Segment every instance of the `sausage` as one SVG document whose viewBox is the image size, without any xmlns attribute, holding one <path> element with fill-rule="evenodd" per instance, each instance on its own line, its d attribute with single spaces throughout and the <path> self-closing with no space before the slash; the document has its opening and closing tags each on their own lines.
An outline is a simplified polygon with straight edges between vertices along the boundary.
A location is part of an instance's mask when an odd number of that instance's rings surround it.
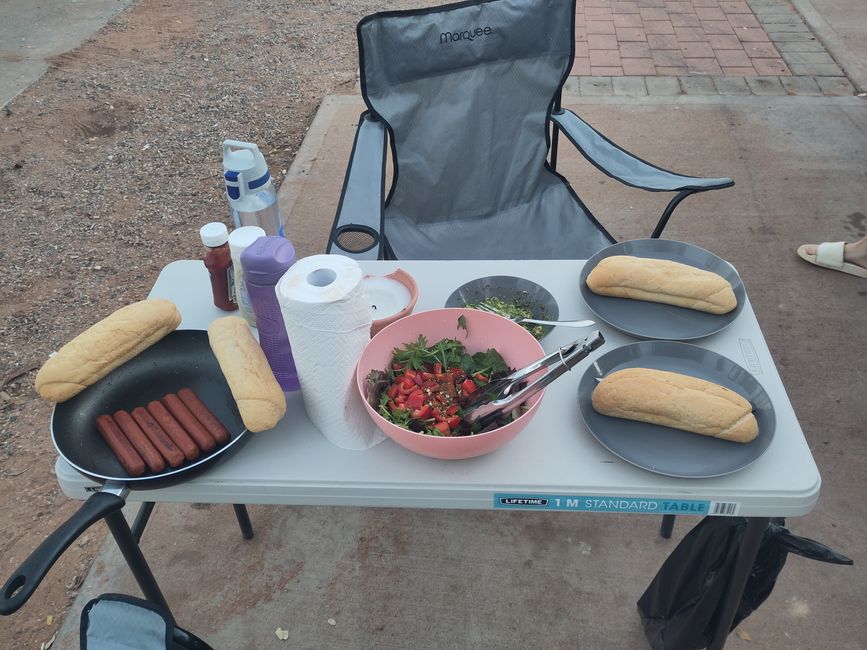
<svg viewBox="0 0 867 650">
<path fill-rule="evenodd" d="M 176 419 L 172 416 L 161 402 L 154 400 L 147 405 L 147 410 L 149 413 L 183 453 L 187 460 L 191 461 L 197 459 L 200 454 L 200 449 L 196 443 L 184 429 Z"/>
<path fill-rule="evenodd" d="M 163 403 L 169 411 L 177 420 L 195 441 L 202 451 L 209 452 L 213 450 L 216 446 L 216 441 L 207 430 L 195 417 L 184 404 L 177 395 L 173 393 L 169 393 L 162 398 Z"/>
<path fill-rule="evenodd" d="M 145 463 L 139 454 L 125 436 L 110 414 L 101 414 L 96 419 L 96 426 L 103 439 L 115 455 L 127 473 L 131 476 L 136 477 L 145 473 Z"/>
<path fill-rule="evenodd" d="M 219 446 L 228 442 L 230 437 L 229 431 L 190 388 L 183 388 L 176 393 L 184 404 L 215 439 Z"/>
<path fill-rule="evenodd" d="M 123 410 L 119 410 L 113 414 L 114 419 L 132 445 L 139 453 L 144 460 L 150 470 L 155 473 L 159 473 L 164 471 L 166 467 L 164 459 L 129 413 Z"/>
<path fill-rule="evenodd" d="M 148 438 L 168 463 L 170 467 L 177 467 L 184 462 L 185 456 L 172 440 L 148 412 L 144 407 L 136 407 L 131 413 L 133 417 Z"/>
</svg>

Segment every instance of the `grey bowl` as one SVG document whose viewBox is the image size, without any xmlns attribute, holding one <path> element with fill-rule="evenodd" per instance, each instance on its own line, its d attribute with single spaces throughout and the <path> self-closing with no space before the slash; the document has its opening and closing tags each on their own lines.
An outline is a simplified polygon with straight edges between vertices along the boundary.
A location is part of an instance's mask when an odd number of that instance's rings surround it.
<svg viewBox="0 0 867 650">
<path fill-rule="evenodd" d="M 544 320 L 557 320 L 559 316 L 559 307 L 553 295 L 541 285 L 529 280 L 513 276 L 487 276 L 470 281 L 459 287 L 449 297 L 443 307 L 450 308 L 458 308 L 473 304 L 495 296 L 506 302 L 514 302 L 529 309 L 532 313 L 533 318 Z M 543 326 L 542 339 L 552 331 L 553 326 Z"/>
</svg>

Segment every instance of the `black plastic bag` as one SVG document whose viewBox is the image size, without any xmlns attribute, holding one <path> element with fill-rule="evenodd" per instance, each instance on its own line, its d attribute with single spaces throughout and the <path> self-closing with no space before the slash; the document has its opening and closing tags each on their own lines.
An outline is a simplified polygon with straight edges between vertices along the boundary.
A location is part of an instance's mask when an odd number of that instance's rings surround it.
<svg viewBox="0 0 867 650">
<path fill-rule="evenodd" d="M 667 559 L 637 604 L 646 636 L 653 650 L 697 650 L 710 644 L 729 581 L 746 527 L 746 519 L 741 517 L 707 517 L 688 533 Z M 815 541 L 794 535 L 786 528 L 784 519 L 772 519 L 764 533 L 732 625 L 732 629 L 761 605 L 770 594 L 789 553 L 828 563 L 851 565 L 853 561 Z"/>
</svg>

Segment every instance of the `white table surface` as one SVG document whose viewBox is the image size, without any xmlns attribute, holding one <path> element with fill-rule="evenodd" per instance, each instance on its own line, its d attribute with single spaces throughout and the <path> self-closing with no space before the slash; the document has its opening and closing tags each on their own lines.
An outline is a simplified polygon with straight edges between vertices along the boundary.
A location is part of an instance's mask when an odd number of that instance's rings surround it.
<svg viewBox="0 0 867 650">
<path fill-rule="evenodd" d="M 237 453 L 203 473 L 174 487 L 129 492 L 128 500 L 149 501 L 486 509 L 505 507 L 551 510 L 581 510 L 705 515 L 714 510 L 714 503 L 737 504 L 735 513 L 746 516 L 797 516 L 809 512 L 818 500 L 821 478 L 749 303 L 727 329 L 694 343 L 728 357 L 751 372 L 767 391 L 776 413 L 776 432 L 770 447 L 755 463 L 733 474 L 713 479 L 683 479 L 661 476 L 633 466 L 610 453 L 595 440 L 581 421 L 576 398 L 578 380 L 596 356 L 636 340 L 599 322 L 607 343 L 569 373 L 547 388 L 539 413 L 513 441 L 494 453 L 474 459 L 447 461 L 418 456 L 388 439 L 366 451 L 347 451 L 331 445 L 308 420 L 300 393 L 287 393 L 287 414 L 274 430 L 253 435 Z M 478 261 L 456 262 L 402 261 L 361 263 L 367 273 L 384 274 L 401 267 L 414 276 L 421 291 L 415 311 L 441 307 L 454 289 L 470 279 L 488 275 L 517 275 L 544 285 L 558 301 L 562 319 L 595 318 L 577 291 L 582 261 Z M 165 266 L 149 296 L 171 299 L 183 314 L 181 329 L 205 329 L 211 320 L 226 314 L 213 307 L 207 272 L 200 261 L 182 260 Z M 58 457 L 56 472 L 62 491 L 71 498 L 84 499 L 95 485 Z M 548 351 L 582 336 L 584 330 L 556 328 L 542 343 Z M 538 501 L 502 501 L 508 499 L 542 499 Z"/>
</svg>

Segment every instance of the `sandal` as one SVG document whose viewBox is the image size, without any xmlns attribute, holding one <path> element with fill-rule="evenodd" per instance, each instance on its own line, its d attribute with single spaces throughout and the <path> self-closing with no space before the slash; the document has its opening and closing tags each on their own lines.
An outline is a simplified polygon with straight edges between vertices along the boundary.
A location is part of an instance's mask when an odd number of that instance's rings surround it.
<svg viewBox="0 0 867 650">
<path fill-rule="evenodd" d="M 845 242 L 825 242 L 816 246 L 816 254 L 809 254 L 805 251 L 808 245 L 802 245 L 797 249 L 797 253 L 801 258 L 810 263 L 821 267 L 839 271 L 859 277 L 863 278 L 867 278 L 867 268 L 844 261 L 844 252 Z"/>
</svg>

